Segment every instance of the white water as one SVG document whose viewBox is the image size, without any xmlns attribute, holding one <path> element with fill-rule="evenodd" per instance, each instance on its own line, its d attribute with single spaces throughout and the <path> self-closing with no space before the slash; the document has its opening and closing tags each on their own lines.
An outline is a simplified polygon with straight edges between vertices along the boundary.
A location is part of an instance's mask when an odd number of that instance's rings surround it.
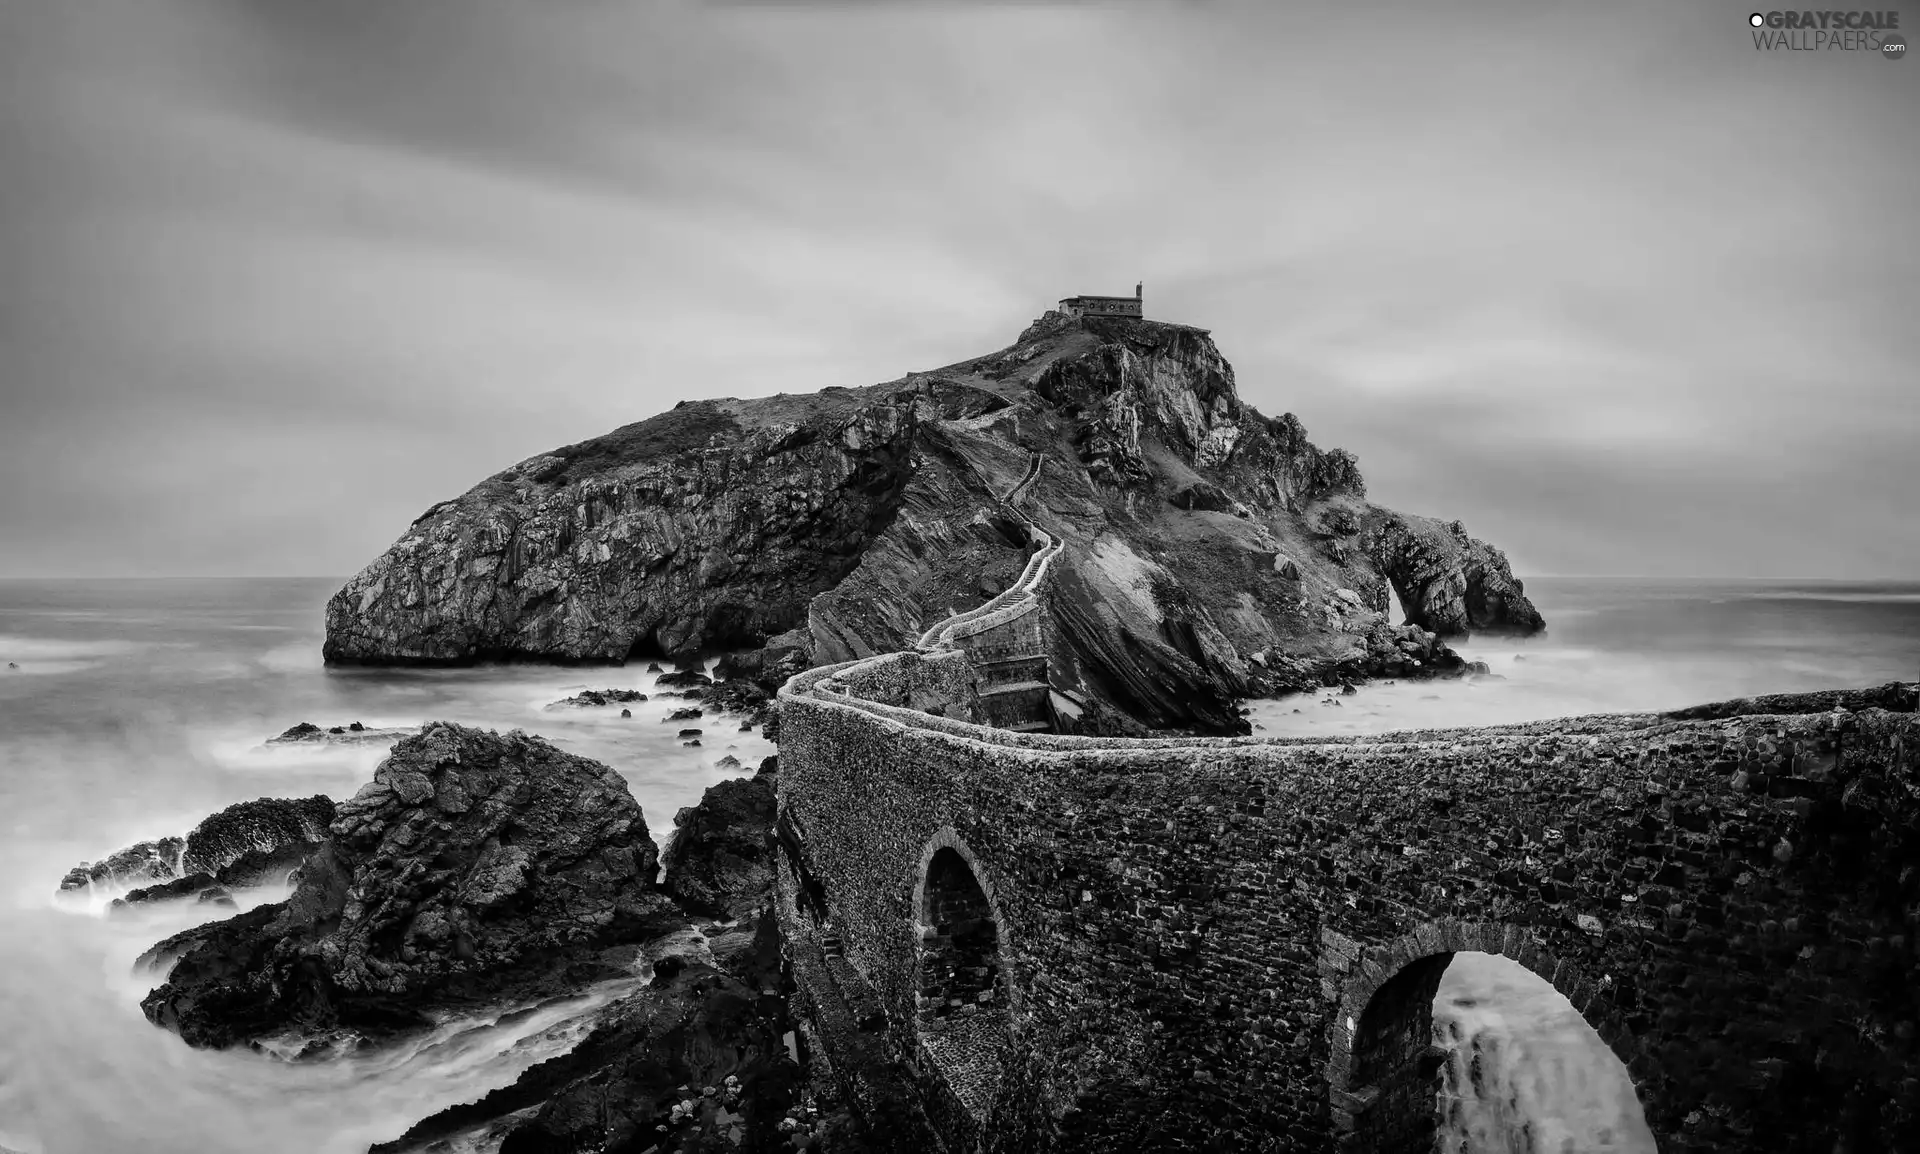
<svg viewBox="0 0 1920 1154">
<path fill-rule="evenodd" d="M 227 803 L 263 796 L 351 795 L 387 751 L 383 744 L 262 744 L 294 723 L 409 727 L 437 719 L 536 733 L 621 771 L 641 803 L 653 838 L 664 847 L 676 813 L 718 780 L 753 770 L 774 747 L 731 717 L 664 723 L 667 711 L 697 702 L 654 696 L 622 720 L 619 707 L 549 710 L 544 706 L 588 687 L 656 690 L 644 664 L 603 670 L 521 666 L 439 671 L 326 671 L 319 664 L 318 609 L 333 582 L 91 583 L 74 588 L 0 581 L 0 1147 L 36 1154 L 357 1154 L 435 1111 L 509 1083 L 524 1067 L 573 1045 L 587 1013 L 638 982 L 609 982 L 585 997 L 488 1020 L 451 1021 L 409 1045 L 335 1059 L 294 1063 L 248 1051 L 199 1052 L 146 1022 L 137 1004 L 154 982 L 131 974 L 135 957 L 173 931 L 232 912 L 185 903 L 105 914 L 111 891 L 62 902 L 53 895 L 66 869 L 141 840 L 181 833 Z M 702 747 L 686 748 L 675 734 L 684 726 L 703 728 Z M 255 891 L 238 895 L 246 905 L 282 895 Z M 715 768 L 728 753 L 743 763 L 740 772 Z"/>
<path fill-rule="evenodd" d="M 1656 1148 L 1625 1068 L 1565 998 L 1543 979 L 1506 958 L 1474 952 L 1457 953 L 1443 977 L 1434 1005 L 1434 1042 L 1454 1050 L 1440 1101 L 1448 1116 L 1439 1133 L 1443 1154 L 1653 1154 Z"/>
<path fill-rule="evenodd" d="M 583 1007 L 550 1007 L 502 1023 L 450 1023 L 432 1045 L 297 1066 L 257 1054 L 195 1052 L 143 1020 L 130 964 L 147 946 L 209 911 L 188 904 L 126 918 L 56 907 L 51 894 L 68 867 L 138 841 L 182 832 L 219 807 L 258 796 L 351 795 L 384 752 L 370 746 L 262 747 L 262 740 L 298 722 L 408 726 L 435 719 L 536 732 L 620 770 L 641 803 L 656 841 L 664 842 L 676 811 L 726 775 L 713 764 L 730 751 L 751 771 L 772 747 L 725 720 L 701 719 L 704 747 L 685 749 L 660 717 L 683 700 L 654 698 L 623 722 L 617 709 L 547 711 L 543 707 L 582 688 L 654 688 L 642 669 L 584 670 L 520 667 L 432 671 L 324 671 L 319 664 L 319 610 L 336 581 L 0 582 L 0 1145 L 37 1154 L 354 1154 L 434 1111 L 507 1083 L 527 1064 L 572 1044 L 565 1023 Z M 1271 733 L 1479 724 L 1611 709 L 1664 708 L 1755 692 L 1882 682 L 1920 670 L 1920 604 L 1911 588 L 1879 589 L 1535 583 L 1533 590 L 1555 633 L 1528 644 L 1467 645 L 1510 680 L 1370 687 L 1332 707 L 1307 701 L 1263 704 L 1254 717 Z M 1529 1062 L 1551 1052 L 1515 1023 L 1555 1020 L 1522 997 L 1506 1008 L 1495 990 L 1476 1029 L 1522 1039 Z"/>
</svg>

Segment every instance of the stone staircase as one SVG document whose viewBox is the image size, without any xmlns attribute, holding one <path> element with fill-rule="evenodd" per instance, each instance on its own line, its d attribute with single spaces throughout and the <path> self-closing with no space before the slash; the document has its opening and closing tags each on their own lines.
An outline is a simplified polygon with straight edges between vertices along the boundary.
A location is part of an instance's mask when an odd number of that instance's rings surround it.
<svg viewBox="0 0 1920 1154">
<path fill-rule="evenodd" d="M 1051 732 L 1055 729 L 1050 703 L 1051 692 L 1048 680 L 1048 659 L 1044 652 L 1014 656 L 977 659 L 975 665 L 980 675 L 978 693 L 983 719 L 988 725 L 1017 732 Z"/>
</svg>

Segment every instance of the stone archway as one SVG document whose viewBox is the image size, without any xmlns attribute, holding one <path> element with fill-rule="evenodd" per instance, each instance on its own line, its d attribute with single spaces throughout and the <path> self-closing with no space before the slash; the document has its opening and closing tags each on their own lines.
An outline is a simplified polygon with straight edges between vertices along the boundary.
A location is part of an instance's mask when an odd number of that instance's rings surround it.
<svg viewBox="0 0 1920 1154">
<path fill-rule="evenodd" d="M 1007 948 L 1005 926 L 988 877 L 962 839 L 949 827 L 936 834 L 924 851 L 913 900 L 914 919 L 919 936 L 915 979 L 918 1035 L 923 1048 L 943 1074 L 957 1101 L 976 1124 L 984 1119 L 998 1088 L 1011 1036 L 1011 984 L 1006 966 Z"/>
<path fill-rule="evenodd" d="M 1609 997 L 1610 977 L 1585 975 L 1577 964 L 1553 956 L 1533 944 L 1524 930 L 1502 924 L 1443 921 L 1362 953 L 1342 989 L 1332 1025 L 1327 1070 L 1332 1121 L 1344 1148 L 1389 1154 L 1426 1154 L 1433 1149 L 1439 1094 L 1448 1051 L 1433 1044 L 1433 1003 L 1443 977 L 1456 952 L 1472 951 L 1504 957 L 1540 977 L 1569 1001 L 1623 1065 L 1630 1065 L 1639 1050 Z M 1634 1087 L 1643 1114 L 1649 1106 L 1644 1088 Z"/>
<path fill-rule="evenodd" d="M 919 936 L 916 982 L 917 1008 L 922 1021 L 967 1016 L 989 1009 L 1007 1009 L 1009 1001 L 1005 970 L 1004 922 L 990 883 L 972 851 L 950 826 L 936 833 L 923 852 L 913 899 L 913 915 Z"/>
</svg>

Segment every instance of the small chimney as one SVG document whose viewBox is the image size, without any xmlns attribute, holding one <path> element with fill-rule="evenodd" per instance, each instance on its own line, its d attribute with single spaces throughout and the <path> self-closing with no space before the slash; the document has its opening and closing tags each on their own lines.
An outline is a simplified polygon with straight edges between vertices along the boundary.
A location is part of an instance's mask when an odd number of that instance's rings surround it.
<svg viewBox="0 0 1920 1154">
<path fill-rule="evenodd" d="M 1143 300 L 1143 282 L 1137 282 L 1136 287 L 1136 300 Z"/>
</svg>

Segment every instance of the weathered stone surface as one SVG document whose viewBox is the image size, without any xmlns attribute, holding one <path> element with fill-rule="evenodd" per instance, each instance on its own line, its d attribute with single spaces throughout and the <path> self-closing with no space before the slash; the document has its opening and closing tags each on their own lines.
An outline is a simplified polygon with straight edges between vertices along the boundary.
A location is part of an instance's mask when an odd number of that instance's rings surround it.
<svg viewBox="0 0 1920 1154">
<path fill-rule="evenodd" d="M 1250 672 L 1244 655 L 1260 651 L 1356 676 L 1425 676 L 1436 669 L 1383 634 L 1388 577 L 1411 589 L 1416 623 L 1440 634 L 1466 628 L 1538 629 L 1538 618 L 1496 551 L 1475 542 L 1438 550 L 1418 524 L 1369 505 L 1353 455 L 1314 447 L 1292 414 L 1268 419 L 1240 401 L 1231 368 L 1204 331 L 1174 324 L 1052 316 L 1003 351 L 888 384 L 807 396 L 699 402 L 519 465 L 432 509 L 328 604 L 328 660 L 446 662 L 510 656 L 619 661 L 638 651 L 688 658 L 717 648 L 767 646 L 736 663 L 762 689 L 778 683 L 774 672 L 900 650 L 949 613 L 979 606 L 1017 578 L 1031 545 L 1000 501 L 1039 457 L 1042 468 L 1022 495 L 1021 513 L 1065 543 L 1043 633 L 1056 687 L 1149 726 L 1238 732 L 1234 698 L 1295 687 L 1283 675 Z"/>
<path fill-rule="evenodd" d="M 61 892 L 84 891 L 98 885 L 126 885 L 135 886 L 169 881 L 179 876 L 179 859 L 185 848 L 185 838 L 168 837 L 139 843 L 115 852 L 99 862 L 83 862 L 69 870 L 58 885 Z"/>
<path fill-rule="evenodd" d="M 74 891 L 105 884 L 137 887 L 116 901 L 114 906 L 188 896 L 215 883 L 241 888 L 282 882 L 323 841 L 335 804 L 322 794 L 306 799 L 265 798 L 234 804 L 203 820 L 186 838 L 171 837 L 127 847 L 102 862 L 78 865 L 61 880 L 61 891 Z"/>
<path fill-rule="evenodd" d="M 511 1085 L 423 1120 L 399 1139 L 372 1147 L 372 1154 L 434 1149 L 433 1142 L 487 1127 L 502 1154 L 542 1154 L 590 1150 L 637 1154 L 642 1151 L 792 1151 L 779 1124 L 801 1089 L 802 1071 L 788 1056 L 780 1038 L 789 1027 L 778 995 L 763 995 L 755 982 L 702 963 L 660 965 L 653 986 L 614 1005 L 597 1027 L 570 1052 L 529 1068 Z"/>
<path fill-rule="evenodd" d="M 357 721 L 344 725 L 324 728 L 309 722 L 300 722 L 275 737 L 267 740 L 268 745 L 301 743 L 370 744 L 391 744 L 400 738 L 418 731 L 407 727 L 374 728 Z"/>
<path fill-rule="evenodd" d="M 698 805 L 681 809 L 676 817 L 675 833 L 664 856 L 662 888 L 691 913 L 738 918 L 745 917 L 768 902 L 772 877 L 772 858 L 769 840 L 774 817 L 777 758 L 768 757 L 752 777 L 723 781 L 707 789 Z"/>
<path fill-rule="evenodd" d="M 587 690 L 548 705 L 548 710 L 569 707 L 600 707 L 612 704 L 634 703 L 648 701 L 648 695 L 640 691 L 609 688 L 604 690 Z"/>
<path fill-rule="evenodd" d="M 666 902 L 649 890 L 657 855 L 639 808 L 616 772 L 516 731 L 505 736 L 436 722 L 398 743 L 367 786 L 338 807 L 326 842 L 307 860 L 290 900 L 180 934 L 150 950 L 149 964 L 164 968 L 175 957 L 166 981 L 142 1002 L 147 1016 L 197 1046 L 226 1046 L 280 1030 L 378 1032 L 418 1024 L 433 1005 L 450 1000 L 500 995 L 509 985 L 571 967 L 593 969 L 592 952 L 656 929 Z"/>
<path fill-rule="evenodd" d="M 1460 521 L 1451 523 L 1378 511 L 1367 528 L 1367 547 L 1399 597 L 1411 623 L 1448 637 L 1479 632 L 1529 634 L 1545 629 L 1545 621 L 1526 598 L 1522 582 L 1513 576 L 1503 552 L 1468 535 Z"/>
<path fill-rule="evenodd" d="M 234 804 L 203 820 L 186 838 L 182 862 L 185 872 L 206 872 L 219 876 L 223 884 L 259 884 L 247 878 L 293 868 L 324 840 L 335 815 L 335 802 L 322 794 L 303 799 L 264 798 Z M 226 871 L 238 864 L 238 871 L 230 875 Z"/>
<path fill-rule="evenodd" d="M 1011 1016 L 988 1107 L 941 1110 L 955 1075 L 932 1062 L 911 1081 L 943 1134 L 991 1151 L 1132 1149 L 1146 1133 L 1169 1149 L 1324 1150 L 1349 1133 L 1356 1149 L 1425 1149 L 1432 1118 L 1431 983 L 1453 951 L 1501 952 L 1563 991 L 1627 1065 L 1662 1151 L 1760 1151 L 1909 1148 L 1920 1129 L 1920 1057 L 1911 910 L 1920 905 L 1920 721 L 1868 704 L 1909 690 L 1840 695 L 1863 708 L 1831 712 L 1832 694 L 1803 695 L 1823 712 L 1774 714 L 1779 698 L 1715 707 L 1695 721 L 1638 715 L 1335 739 L 1118 739 L 1009 734 L 908 707 L 930 660 L 904 654 L 832 673 L 830 694 L 808 673 L 783 692 L 777 903 L 805 1005 L 853 1102 L 863 1053 L 926 1054 L 921 1022 L 929 941 L 920 898 L 939 850 L 961 846 L 989 902 Z M 849 989 L 866 1033 L 836 1019 Z"/>
</svg>

